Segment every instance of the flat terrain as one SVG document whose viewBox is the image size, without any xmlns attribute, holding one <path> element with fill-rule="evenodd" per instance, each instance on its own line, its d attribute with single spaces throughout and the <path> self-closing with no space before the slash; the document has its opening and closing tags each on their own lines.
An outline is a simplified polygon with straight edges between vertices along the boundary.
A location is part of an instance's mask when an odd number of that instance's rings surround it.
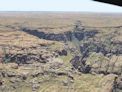
<svg viewBox="0 0 122 92">
<path fill-rule="evenodd" d="M 84 26 L 95 27 L 109 27 L 120 26 L 122 25 L 122 21 L 121 16 L 122 14 L 108 14 L 86 13 L 77 13 L 68 12 L 70 13 L 60 12 L 1 12 L 0 15 L 0 25 L 4 27 L 5 26 L 18 28 L 16 27 L 27 27 L 31 28 L 38 29 L 50 32 L 61 32 L 68 31 L 72 29 L 74 24 L 75 24 L 77 20 L 82 21 L 82 23 Z"/>
</svg>

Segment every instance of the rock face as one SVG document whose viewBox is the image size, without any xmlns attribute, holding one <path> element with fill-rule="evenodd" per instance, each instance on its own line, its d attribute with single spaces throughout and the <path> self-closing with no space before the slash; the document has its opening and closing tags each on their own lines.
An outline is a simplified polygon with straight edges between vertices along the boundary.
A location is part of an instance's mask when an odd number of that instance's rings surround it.
<svg viewBox="0 0 122 92">
<path fill-rule="evenodd" d="M 90 58 L 87 58 L 86 64 L 91 66 L 92 67 L 91 72 L 102 73 L 106 75 L 107 74 L 112 74 L 110 73 L 120 75 L 122 70 L 122 62 L 121 64 L 122 57 L 120 56 L 116 56 L 114 55 L 110 58 L 106 57 L 101 53 L 93 53 L 88 57 Z"/>
<path fill-rule="evenodd" d="M 16 55 L 12 54 L 10 56 L 10 53 L 8 57 L 4 57 L 5 59 L 8 58 L 10 60 L 6 62 L 15 62 L 19 64 L 26 64 L 33 63 L 30 61 L 37 61 L 41 62 L 41 59 L 38 55 L 34 55 L 22 54 L 14 54 Z M 45 58 L 42 59 L 43 61 L 44 59 Z M 4 59 L 4 61 L 5 61 L 5 60 Z M 46 61 L 46 60 L 45 59 L 45 61 Z"/>
<path fill-rule="evenodd" d="M 45 63 L 49 62 L 51 58 L 56 57 L 57 57 L 56 54 L 57 56 L 56 52 L 51 53 L 51 52 L 44 48 L 41 48 L 41 45 L 40 47 L 30 48 L 23 48 L 25 49 L 19 48 L 15 48 L 13 52 L 13 50 L 9 51 L 12 53 L 7 53 L 3 56 L 5 57 L 2 57 L 2 61 L 4 61 L 6 63 L 12 62 L 16 62 L 18 64 L 29 64 L 35 62 Z"/>
<path fill-rule="evenodd" d="M 64 33 L 60 34 L 48 33 L 37 31 L 39 30 L 33 30 L 25 28 L 24 28 L 21 30 L 30 34 L 38 37 L 42 39 L 50 40 L 59 41 L 65 41 L 67 37 L 68 40 L 71 41 L 72 39 L 72 34 L 73 34 L 77 37 L 75 38 L 78 38 L 78 40 L 82 40 L 84 37 L 84 33 L 87 38 L 92 37 L 96 34 L 98 33 L 98 32 L 94 30 L 90 31 L 81 32 L 79 31 L 80 32 L 75 32 L 75 34 L 69 31 L 70 32 L 67 32 L 63 34 Z M 65 39 L 65 35 L 66 37 Z"/>
<path fill-rule="evenodd" d="M 111 58 L 109 58 L 105 56 L 101 53 L 97 53 L 95 52 L 91 54 L 90 53 L 89 57 L 85 58 L 81 60 L 81 56 L 76 56 L 69 62 L 72 64 L 73 68 L 74 68 L 80 71 L 81 72 L 85 73 L 88 72 L 88 73 L 90 72 L 94 73 L 101 74 L 101 73 L 106 75 L 108 74 L 112 74 L 110 73 L 114 74 L 121 75 L 122 69 L 122 65 L 121 60 L 122 62 L 122 56 L 120 56 L 112 55 Z"/>
<path fill-rule="evenodd" d="M 122 76 L 119 76 L 117 79 L 115 88 L 113 92 L 121 92 L 122 90 Z"/>
<path fill-rule="evenodd" d="M 121 54 L 122 54 L 121 50 L 122 52 L 122 46 L 119 42 L 118 45 L 116 42 L 116 44 L 112 42 L 109 44 L 104 43 L 106 42 L 98 41 L 99 42 L 95 41 L 91 41 L 93 42 L 89 41 L 85 43 L 84 42 L 82 46 L 80 46 L 80 49 L 82 53 L 88 48 L 89 48 L 89 51 L 87 52 L 92 52 L 101 53 L 105 55 L 106 57 L 108 53 L 109 54 L 114 55 Z M 113 47 L 111 50 L 110 46 L 114 46 Z M 118 47 L 117 48 L 117 46 L 118 46 Z"/>
<path fill-rule="evenodd" d="M 86 64 L 86 61 L 85 60 L 81 60 L 81 57 L 80 56 L 76 56 L 69 62 L 72 64 L 73 68 L 78 69 L 79 72 L 85 73 L 89 73 L 91 70 L 91 66 Z"/>
<path fill-rule="evenodd" d="M 75 56 L 70 62 L 75 69 L 79 69 L 78 68 L 80 65 L 80 56 Z"/>
<path fill-rule="evenodd" d="M 72 66 L 80 71 L 84 72 L 88 72 L 92 71 L 93 72 L 107 74 L 111 73 L 120 74 L 121 72 L 121 64 L 118 68 L 116 65 L 118 63 L 114 64 L 114 62 L 112 62 L 109 63 L 109 59 L 112 55 L 116 55 L 121 54 L 121 48 L 122 50 L 121 42 L 115 43 L 116 42 L 110 39 L 114 38 L 111 36 L 115 36 L 113 34 L 109 36 L 109 35 L 102 41 L 96 38 L 91 40 L 89 39 L 95 36 L 98 32 L 94 30 L 88 31 L 84 29 L 80 30 L 81 31 L 77 30 L 74 32 L 70 32 L 61 33 L 57 34 L 51 33 L 40 32 L 39 30 L 33 30 L 26 28 L 24 28 L 20 31 L 23 31 L 32 35 L 33 35 L 42 39 L 42 38 L 47 40 L 62 41 L 66 42 L 67 41 L 65 40 L 73 42 L 71 41 L 75 40 L 73 38 L 74 35 L 76 39 L 80 41 L 83 40 L 82 45 L 79 44 L 80 49 L 80 53 L 82 53 L 82 59 L 83 60 L 79 60 L 81 57 L 79 56 L 74 57 L 71 61 Z M 98 54 L 98 56 L 100 52 L 103 56 L 105 60 L 104 60 L 105 62 L 101 64 L 101 60 L 97 61 L 96 60 L 92 63 L 88 64 L 86 60 L 92 52 L 94 52 Z M 65 50 L 61 50 L 63 51 L 56 51 L 57 54 L 61 56 L 64 55 L 66 56 L 67 55 L 67 51 Z M 110 47 L 112 44 L 113 48 L 111 49 Z M 42 60 L 45 58 L 41 57 Z M 36 60 L 38 61 L 40 58 Z M 86 38 L 87 40 L 87 41 L 85 40 Z M 113 68 L 114 66 L 114 70 Z"/>
<path fill-rule="evenodd" d="M 37 92 L 37 91 L 40 87 L 41 83 L 43 83 L 49 80 L 49 81 L 52 79 L 48 79 L 53 76 L 54 77 L 63 76 L 67 76 L 67 74 L 65 70 L 64 72 L 62 68 L 64 64 L 62 60 L 58 58 L 53 58 L 49 60 L 49 62 L 45 63 L 33 62 L 35 63 L 29 64 L 24 64 L 20 66 L 17 67 L 19 68 L 13 68 L 14 65 L 14 67 L 18 64 L 13 63 L 7 64 L 0 64 L 0 79 L 3 79 L 1 80 L 0 81 L 0 90 L 2 90 L 2 92 L 7 92 L 8 89 L 11 92 L 13 92 L 19 89 L 19 87 L 26 86 L 22 88 L 29 87 L 31 88 L 33 92 Z M 17 91 L 20 92 L 22 91 Z M 25 88 L 24 90 L 26 90 Z M 31 92 L 30 90 L 29 92 Z"/>
<path fill-rule="evenodd" d="M 64 50 L 59 51 L 61 50 L 57 51 L 54 51 L 57 53 L 61 56 L 67 56 L 67 54 L 68 54 L 66 50 L 62 49 Z"/>
</svg>

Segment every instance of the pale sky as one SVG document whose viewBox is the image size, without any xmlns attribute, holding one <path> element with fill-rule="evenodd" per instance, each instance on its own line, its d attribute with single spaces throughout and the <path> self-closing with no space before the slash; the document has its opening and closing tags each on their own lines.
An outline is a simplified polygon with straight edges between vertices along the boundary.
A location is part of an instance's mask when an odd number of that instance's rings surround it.
<svg viewBox="0 0 122 92">
<path fill-rule="evenodd" d="M 109 12 L 118 13 L 122 13 L 122 7 L 117 6 L 113 5 L 111 5 L 103 3 L 95 2 L 91 0 L 0 0 L 0 11 L 76 11 L 91 12 Z"/>
</svg>

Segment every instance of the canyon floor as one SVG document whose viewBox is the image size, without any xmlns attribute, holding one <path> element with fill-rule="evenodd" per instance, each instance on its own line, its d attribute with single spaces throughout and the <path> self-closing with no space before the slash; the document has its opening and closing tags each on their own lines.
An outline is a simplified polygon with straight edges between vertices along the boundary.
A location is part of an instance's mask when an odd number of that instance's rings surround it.
<svg viewBox="0 0 122 92">
<path fill-rule="evenodd" d="M 0 92 L 122 92 L 122 14 L 114 14 L 92 13 L 68 12 L 0 12 Z"/>
</svg>

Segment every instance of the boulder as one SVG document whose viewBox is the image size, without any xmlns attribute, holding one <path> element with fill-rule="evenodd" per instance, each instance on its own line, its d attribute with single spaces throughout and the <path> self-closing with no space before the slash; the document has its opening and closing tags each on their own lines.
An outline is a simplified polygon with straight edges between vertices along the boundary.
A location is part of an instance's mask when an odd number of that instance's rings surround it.
<svg viewBox="0 0 122 92">
<path fill-rule="evenodd" d="M 8 78 L 9 77 L 16 77 L 18 75 L 14 72 L 12 71 L 8 71 L 6 73 Z"/>
<path fill-rule="evenodd" d="M 63 82 L 62 80 L 63 86 L 68 86 L 68 81 L 67 80 L 63 80 Z"/>
<path fill-rule="evenodd" d="M 3 84 L 3 81 L 1 79 L 0 81 L 0 86 L 4 85 Z"/>
<path fill-rule="evenodd" d="M 63 49 L 64 50 L 55 51 L 61 56 L 67 56 L 67 51 Z"/>
<path fill-rule="evenodd" d="M 117 81 L 118 87 L 117 85 L 118 89 L 122 90 L 122 76 L 120 76 Z"/>
<path fill-rule="evenodd" d="M 7 66 L 8 64 L 8 68 L 17 69 L 18 69 L 18 64 L 14 63 L 8 63 Z"/>
<path fill-rule="evenodd" d="M 58 58 L 53 58 L 48 64 L 50 69 L 59 69 L 61 66 L 62 68 L 63 62 L 64 61 Z"/>
<path fill-rule="evenodd" d="M 78 69 L 80 64 L 80 56 L 75 56 L 74 58 L 70 60 L 70 62 L 75 69 Z"/>
</svg>

